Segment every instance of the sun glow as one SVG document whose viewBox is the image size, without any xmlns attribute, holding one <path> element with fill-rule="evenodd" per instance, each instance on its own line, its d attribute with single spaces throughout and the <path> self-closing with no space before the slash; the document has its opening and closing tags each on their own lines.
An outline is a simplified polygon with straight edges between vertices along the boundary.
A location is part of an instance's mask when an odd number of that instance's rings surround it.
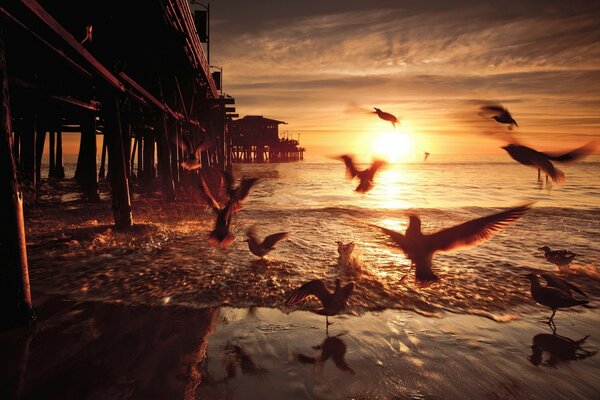
<svg viewBox="0 0 600 400">
<path fill-rule="evenodd" d="M 397 128 L 396 129 L 378 133 L 374 138 L 371 144 L 373 156 L 385 159 L 387 161 L 393 163 L 401 161 L 407 158 L 407 156 L 414 153 L 414 143 L 410 134 Z"/>
</svg>

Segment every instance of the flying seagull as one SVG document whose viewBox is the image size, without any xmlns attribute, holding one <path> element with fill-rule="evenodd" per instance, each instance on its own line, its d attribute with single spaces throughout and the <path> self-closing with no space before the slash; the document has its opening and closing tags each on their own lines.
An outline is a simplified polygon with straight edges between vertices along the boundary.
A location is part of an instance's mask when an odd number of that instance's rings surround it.
<svg viewBox="0 0 600 400">
<path fill-rule="evenodd" d="M 430 154 L 429 152 L 424 152 L 424 161 L 428 161 L 427 160 Z"/>
<path fill-rule="evenodd" d="M 405 234 L 375 225 L 385 233 L 400 247 L 416 269 L 416 278 L 420 280 L 434 280 L 438 278 L 432 271 L 432 260 L 435 253 L 439 251 L 450 251 L 465 246 L 477 244 L 490 238 L 496 232 L 504 228 L 519 218 L 530 209 L 531 204 L 526 204 L 491 215 L 479 218 L 430 234 L 421 233 L 421 219 L 415 215 L 408 216 L 410 221 Z"/>
<path fill-rule="evenodd" d="M 328 316 L 336 315 L 346 307 L 346 303 L 354 288 L 354 282 L 351 282 L 343 287 L 341 287 L 341 281 L 336 278 L 336 286 L 334 292 L 329 292 L 322 280 L 313 280 L 304 284 L 292 292 L 286 302 L 286 306 L 291 306 L 299 303 L 311 295 L 317 297 L 322 304 L 323 308 L 317 311 L 318 314 L 326 316 L 326 326 L 331 325 L 328 321 Z"/>
<path fill-rule="evenodd" d="M 518 127 L 517 122 L 513 118 L 510 113 L 507 109 L 500 105 L 487 105 L 481 107 L 482 112 L 489 114 L 495 114 L 491 118 L 502 124 L 509 124 L 509 129 L 512 129 L 513 125 Z"/>
<path fill-rule="evenodd" d="M 201 168 L 200 157 L 201 159 L 201 153 L 215 146 L 216 143 L 213 137 L 209 135 L 205 135 L 205 137 L 202 143 L 195 147 L 193 154 L 193 158 L 180 164 L 183 169 L 188 170 L 195 170 Z M 191 148 L 191 145 L 187 144 L 182 139 L 182 148 L 186 151 Z"/>
<path fill-rule="evenodd" d="M 502 147 L 513 159 L 522 164 L 536 167 L 544 171 L 555 182 L 563 182 L 565 178 L 564 173 L 553 165 L 552 161 L 561 162 L 573 162 L 593 152 L 595 146 L 592 142 L 566 153 L 558 154 L 545 153 L 537 151 L 529 147 L 513 143 Z"/>
<path fill-rule="evenodd" d="M 583 305 L 588 303 L 589 299 L 575 299 L 569 290 L 551 285 L 541 286 L 538 276 L 532 273 L 528 273 L 525 277 L 531 281 L 531 296 L 537 303 L 549 307 L 553 311 L 551 316 L 547 322 L 554 331 L 557 329 L 553 319 L 558 308 L 567 308 L 579 305 Z M 579 293 L 584 293 L 578 289 L 577 289 Z M 574 285 L 568 284 L 570 286 L 574 287 Z M 559 280 L 565 282 L 567 281 Z"/>
<path fill-rule="evenodd" d="M 548 246 L 543 246 L 538 249 L 544 251 L 546 260 L 558 266 L 559 270 L 563 272 L 568 271 L 570 263 L 573 261 L 578 254 L 575 253 L 569 250 L 553 250 Z"/>
<path fill-rule="evenodd" d="M 269 235 L 261 242 L 257 236 L 254 227 L 252 227 L 246 233 L 247 237 L 246 241 L 252 254 L 262 258 L 270 252 L 275 249 L 275 245 L 280 241 L 288 237 L 288 232 L 281 232 Z"/>
<path fill-rule="evenodd" d="M 353 159 L 351 155 L 343 155 L 339 158 L 344 161 L 346 168 L 347 174 L 352 178 L 358 177 L 360 181 L 359 185 L 357 186 L 355 190 L 360 193 L 365 193 L 369 191 L 373 188 L 373 180 L 375 175 L 378 170 L 387 164 L 384 160 L 374 160 L 371 166 L 367 169 L 360 171 L 356 169 Z"/>
<path fill-rule="evenodd" d="M 375 111 L 373 113 L 377 114 L 380 119 L 387 121 L 389 121 L 393 126 L 395 129 L 395 125 L 400 122 L 397 117 L 389 113 L 385 112 L 378 108 L 373 107 Z"/>
</svg>

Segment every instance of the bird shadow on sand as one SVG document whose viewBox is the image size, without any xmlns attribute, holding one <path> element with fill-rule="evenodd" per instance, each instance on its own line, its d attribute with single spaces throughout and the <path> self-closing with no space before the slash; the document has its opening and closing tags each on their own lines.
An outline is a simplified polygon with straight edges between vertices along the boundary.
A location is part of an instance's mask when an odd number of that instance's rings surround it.
<svg viewBox="0 0 600 400">
<path fill-rule="evenodd" d="M 335 336 L 329 336 L 328 334 L 321 344 L 311 347 L 320 352 L 315 356 L 308 356 L 300 353 L 294 354 L 294 359 L 303 364 L 311 364 L 315 366 L 315 373 L 319 373 L 322 371 L 327 360 L 331 359 L 336 367 L 341 371 L 354 375 L 355 371 L 351 368 L 345 359 L 345 357 L 347 350 L 347 344 L 341 339 L 342 333 Z"/>
<path fill-rule="evenodd" d="M 538 334 L 533 337 L 531 347 L 532 353 L 529 358 L 529 361 L 536 366 L 558 367 L 561 364 L 571 361 L 582 360 L 593 356 L 598 352 L 585 349 L 584 347 L 586 340 L 590 337 L 588 335 L 578 340 L 574 340 L 564 336 L 558 335 L 555 331 L 551 334 L 545 333 Z"/>
</svg>

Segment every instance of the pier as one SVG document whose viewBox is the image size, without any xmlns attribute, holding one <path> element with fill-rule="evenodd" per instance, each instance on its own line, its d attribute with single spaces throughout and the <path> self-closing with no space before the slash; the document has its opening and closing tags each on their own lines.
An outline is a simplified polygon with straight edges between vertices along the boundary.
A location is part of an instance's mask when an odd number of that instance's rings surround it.
<svg viewBox="0 0 600 400">
<path fill-rule="evenodd" d="M 84 2 L 73 1 L 9 0 L 0 5 L 0 47 L 1 121 L 2 212 L 8 222 L 2 232 L 0 256 L 9 262 L 0 270 L 0 310 L 3 316 L 2 327 L 23 323 L 33 317 L 28 277 L 23 207 L 36 204 L 41 181 L 44 149 L 48 141 L 48 180 L 65 179 L 63 156 L 63 134 L 68 132 L 80 134 L 80 141 L 75 178 L 85 201 L 99 201 L 99 181 L 106 178 L 109 184 L 115 227 L 125 230 L 133 225 L 135 212 L 131 205 L 132 191 L 159 190 L 166 202 L 176 201 L 179 187 L 191 183 L 197 171 L 186 171 L 179 164 L 195 157 L 195 147 L 208 140 L 215 144 L 199 155 L 203 168 L 231 169 L 231 141 L 226 127 L 236 100 L 222 92 L 220 72 L 212 72 L 208 60 L 208 24 L 207 6 L 183 0 L 148 0 Z"/>
</svg>

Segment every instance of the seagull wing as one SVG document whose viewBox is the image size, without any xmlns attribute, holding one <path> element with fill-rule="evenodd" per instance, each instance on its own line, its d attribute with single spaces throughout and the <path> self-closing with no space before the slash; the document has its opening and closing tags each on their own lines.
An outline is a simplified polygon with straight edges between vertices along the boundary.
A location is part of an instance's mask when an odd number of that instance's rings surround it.
<svg viewBox="0 0 600 400">
<path fill-rule="evenodd" d="M 496 232 L 504 228 L 522 216 L 530 208 L 531 204 L 527 204 L 495 214 L 472 220 L 450 228 L 442 230 L 434 234 L 427 235 L 428 241 L 428 246 L 431 251 L 447 251 L 464 246 L 473 245 L 488 239 Z"/>
<path fill-rule="evenodd" d="M 410 243 L 408 239 L 402 234 L 393 230 L 376 225 L 371 225 L 381 230 L 386 234 L 387 234 L 405 253 L 410 246 Z"/>
<path fill-rule="evenodd" d="M 371 166 L 367 171 L 369 175 L 370 180 L 372 180 L 376 172 L 387 164 L 385 161 L 381 160 L 374 160 Z"/>
<path fill-rule="evenodd" d="M 572 290 L 587 298 L 589 297 L 582 290 L 578 288 L 574 285 L 562 279 L 549 274 L 540 274 L 544 279 L 549 287 L 552 287 L 560 289 L 570 294 L 571 289 Z"/>
<path fill-rule="evenodd" d="M 550 160 L 559 162 L 563 162 L 567 163 L 575 161 L 582 158 L 587 155 L 591 154 L 594 150 L 596 146 L 594 142 L 591 142 L 587 144 L 571 151 L 563 154 L 547 153 L 541 153 L 547 156 Z"/>
<path fill-rule="evenodd" d="M 239 187 L 235 190 L 234 194 L 233 199 L 237 201 L 242 201 L 247 198 L 251 188 L 255 185 L 259 178 L 242 178 Z"/>
<path fill-rule="evenodd" d="M 491 113 L 499 115 L 501 115 L 508 111 L 503 106 L 497 105 L 485 105 L 487 106 L 482 106 L 481 109 L 484 112 Z"/>
<path fill-rule="evenodd" d="M 268 249 L 273 247 L 280 241 L 284 239 L 288 236 L 288 232 L 281 232 L 279 233 L 271 234 L 265 238 L 261 245 L 261 247 Z"/>
<path fill-rule="evenodd" d="M 294 305 L 304 300 L 309 296 L 314 295 L 320 300 L 322 304 L 326 303 L 331 295 L 321 280 L 314 280 L 304 284 L 300 287 L 292 292 L 287 301 L 286 300 L 286 305 L 289 306 Z"/>
<path fill-rule="evenodd" d="M 358 172 L 355 167 L 354 164 L 352 157 L 349 155 L 342 155 L 340 158 L 344 161 L 346 168 L 347 173 L 353 178 L 356 176 Z"/>
<path fill-rule="evenodd" d="M 209 135 L 205 135 L 205 137 L 202 143 L 196 147 L 195 152 L 196 157 L 199 159 L 200 157 L 200 153 L 209 149 L 213 147 L 216 143 L 213 137 Z"/>
<path fill-rule="evenodd" d="M 216 200 L 203 177 L 201 175 L 200 178 L 200 186 L 199 184 L 200 189 L 206 200 L 209 206 L 216 212 L 220 212 L 222 208 L 218 201 Z"/>
<path fill-rule="evenodd" d="M 538 168 L 539 168 L 552 178 L 553 181 L 559 183 L 564 181 L 565 177 L 563 172 L 555 167 L 545 154 L 537 152 L 539 153 L 534 154 L 530 157 L 530 161 Z"/>
</svg>

